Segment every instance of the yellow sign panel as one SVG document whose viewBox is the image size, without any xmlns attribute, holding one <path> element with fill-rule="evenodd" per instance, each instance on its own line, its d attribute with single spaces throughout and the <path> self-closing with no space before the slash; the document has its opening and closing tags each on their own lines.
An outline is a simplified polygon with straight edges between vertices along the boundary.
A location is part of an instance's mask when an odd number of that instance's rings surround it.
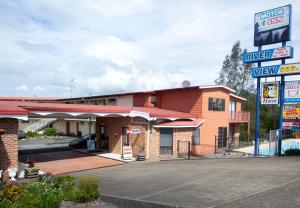
<svg viewBox="0 0 300 208">
<path fill-rule="evenodd" d="M 299 106 L 291 105 L 286 105 L 284 106 L 283 117 L 285 119 L 295 119 L 300 118 L 300 108 Z"/>
<path fill-rule="evenodd" d="M 279 74 L 287 74 L 285 73 L 289 74 L 287 73 L 299 72 L 299 68 L 298 65 L 282 65 L 284 66 L 280 66 Z"/>
</svg>

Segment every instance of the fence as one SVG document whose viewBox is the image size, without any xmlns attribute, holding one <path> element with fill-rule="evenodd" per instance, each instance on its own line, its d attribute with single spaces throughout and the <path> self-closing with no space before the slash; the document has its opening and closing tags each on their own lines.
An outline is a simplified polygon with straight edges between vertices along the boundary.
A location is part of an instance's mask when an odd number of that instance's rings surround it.
<svg viewBox="0 0 300 208">
<path fill-rule="evenodd" d="M 226 151 L 237 152 L 252 155 L 254 154 L 254 147 L 255 145 L 254 138 L 244 137 L 220 137 L 216 136 L 215 139 L 215 153 Z M 259 154 L 262 155 L 274 156 L 277 152 L 277 142 L 278 138 L 276 134 L 270 134 L 260 134 L 259 137 L 260 138 L 259 143 Z"/>
<path fill-rule="evenodd" d="M 245 139 L 248 137 L 221 137 L 215 136 L 215 153 L 223 151 L 230 151 L 244 153 L 248 154 L 253 155 L 255 146 L 254 137 L 250 139 Z M 278 149 L 279 130 L 271 130 L 269 134 L 260 134 L 259 137 L 258 154 L 268 156 L 274 156 L 279 154 Z M 291 149 L 300 151 L 300 131 L 292 130 L 283 130 L 282 133 L 281 154 L 284 155 L 286 151 Z"/>
</svg>

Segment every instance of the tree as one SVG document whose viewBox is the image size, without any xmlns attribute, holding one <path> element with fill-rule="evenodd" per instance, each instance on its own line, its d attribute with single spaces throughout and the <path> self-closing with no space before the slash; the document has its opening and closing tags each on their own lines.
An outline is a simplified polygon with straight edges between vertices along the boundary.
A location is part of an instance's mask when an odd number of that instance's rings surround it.
<svg viewBox="0 0 300 208">
<path fill-rule="evenodd" d="M 215 83 L 220 85 L 224 85 L 229 87 L 237 91 L 238 94 L 240 94 L 244 91 L 249 91 L 253 92 L 254 90 L 254 84 L 251 76 L 251 72 L 252 64 L 242 64 L 242 52 L 240 45 L 240 41 L 237 41 L 233 46 L 232 50 L 231 51 L 231 55 L 226 55 L 223 64 L 222 68 L 219 74 L 219 78 L 215 80 Z M 247 52 L 246 48 L 243 52 Z"/>
<path fill-rule="evenodd" d="M 254 135 L 255 127 L 256 98 L 256 91 L 255 85 L 251 76 L 251 72 L 252 64 L 242 64 L 242 52 L 239 40 L 233 46 L 230 55 L 226 55 L 223 64 L 222 68 L 219 74 L 219 78 L 215 80 L 215 84 L 221 84 L 229 87 L 237 91 L 237 94 L 247 99 L 242 102 L 242 111 L 249 111 L 251 116 L 250 129 L 251 135 Z M 278 106 L 274 105 L 260 105 L 260 122 L 261 120 L 260 131 L 262 133 L 268 133 L 270 129 L 278 129 L 279 111 Z M 246 125 L 241 125 L 241 134 L 247 134 L 247 129 Z M 244 48 L 243 52 L 248 52 Z"/>
</svg>

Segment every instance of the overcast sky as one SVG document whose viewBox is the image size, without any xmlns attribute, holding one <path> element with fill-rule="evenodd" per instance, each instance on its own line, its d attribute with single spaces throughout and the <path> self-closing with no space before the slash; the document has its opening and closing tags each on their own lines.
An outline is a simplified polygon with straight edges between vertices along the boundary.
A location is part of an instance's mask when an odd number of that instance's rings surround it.
<svg viewBox="0 0 300 208">
<path fill-rule="evenodd" d="M 218 74 L 225 56 L 229 53 L 235 41 L 240 40 L 242 47 L 251 51 L 256 49 L 253 46 L 253 29 L 254 13 L 260 11 L 292 3 L 293 8 L 292 21 L 292 41 L 287 44 L 294 46 L 295 58 L 287 62 L 300 61 L 300 1 L 262 0 L 247 1 L 243 0 L 206 0 L 159 0 L 155 1 L 147 0 L 0 0 L 0 84 L 1 90 L 0 96 L 43 96 L 70 97 L 71 78 L 73 81 L 73 96 L 95 95 L 115 92 L 180 87 L 183 80 L 190 80 L 193 85 L 213 84 Z"/>
</svg>

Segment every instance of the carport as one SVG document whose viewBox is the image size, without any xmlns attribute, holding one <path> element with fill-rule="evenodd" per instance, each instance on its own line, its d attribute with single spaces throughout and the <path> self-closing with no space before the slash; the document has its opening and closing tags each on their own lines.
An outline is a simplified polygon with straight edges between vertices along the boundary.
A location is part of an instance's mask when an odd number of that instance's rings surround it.
<svg viewBox="0 0 300 208">
<path fill-rule="evenodd" d="M 160 133 L 158 128 L 153 128 L 154 125 L 168 121 L 170 122 L 178 120 L 192 121 L 197 118 L 192 114 L 169 110 L 150 107 L 136 107 L 114 106 L 87 105 L 79 104 L 40 103 L 24 102 L 0 102 L 0 129 L 6 132 L 1 137 L 1 146 L 0 169 L 5 170 L 10 167 L 17 168 L 18 158 L 18 140 L 17 136 L 18 130 L 18 119 L 27 120 L 30 118 L 56 118 L 79 119 L 96 119 L 96 150 L 101 150 L 102 127 L 108 127 L 107 134 L 109 139 L 109 143 L 107 151 L 120 154 L 122 153 L 124 145 L 132 145 L 138 142 L 143 143 L 144 151 L 148 159 L 158 160 L 160 156 L 159 151 L 159 137 Z M 139 152 L 138 148 L 133 148 L 133 153 Z"/>
</svg>

